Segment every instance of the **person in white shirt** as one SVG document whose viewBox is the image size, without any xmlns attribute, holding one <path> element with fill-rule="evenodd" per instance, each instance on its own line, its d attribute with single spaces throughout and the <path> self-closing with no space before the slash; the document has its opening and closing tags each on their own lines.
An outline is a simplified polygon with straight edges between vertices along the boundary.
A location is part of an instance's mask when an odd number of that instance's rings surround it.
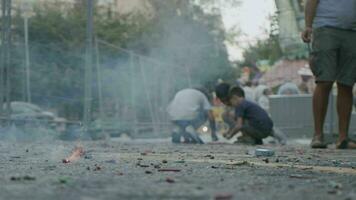
<svg viewBox="0 0 356 200">
<path fill-rule="evenodd" d="M 243 88 L 245 95 L 246 100 L 248 100 L 254 102 L 255 102 L 255 92 L 253 88 L 252 89 L 252 85 L 251 81 L 247 81 L 244 85 Z"/>
<path fill-rule="evenodd" d="M 270 107 L 269 95 L 271 94 L 271 90 L 268 88 L 264 89 L 263 92 L 262 97 L 261 95 L 258 101 L 258 103 L 262 109 L 263 108 L 267 113 L 269 113 Z"/>
<path fill-rule="evenodd" d="M 173 99 L 167 108 L 167 111 L 172 122 L 174 127 L 172 134 L 172 143 L 180 143 L 183 136 L 185 143 L 197 143 L 202 144 L 204 143 L 198 134 L 196 130 L 204 123 L 209 119 L 212 140 L 217 142 L 218 138 L 216 132 L 216 127 L 211 104 L 209 101 L 210 97 L 209 93 L 203 88 L 189 88 L 178 91 Z"/>
<path fill-rule="evenodd" d="M 278 95 L 297 95 L 301 93 L 297 85 L 296 84 L 289 80 L 285 80 L 284 84 L 282 84 L 279 88 L 277 92 Z"/>
<path fill-rule="evenodd" d="M 255 102 L 258 102 L 260 97 L 263 95 L 263 91 L 268 88 L 268 86 L 264 84 L 264 81 L 260 80 L 258 85 L 257 86 L 256 88 L 255 86 L 254 96 Z"/>
</svg>

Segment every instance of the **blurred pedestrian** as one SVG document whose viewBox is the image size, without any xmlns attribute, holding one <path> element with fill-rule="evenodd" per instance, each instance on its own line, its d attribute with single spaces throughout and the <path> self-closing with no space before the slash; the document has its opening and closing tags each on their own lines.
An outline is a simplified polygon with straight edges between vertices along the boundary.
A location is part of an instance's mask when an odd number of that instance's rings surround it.
<svg viewBox="0 0 356 200">
<path fill-rule="evenodd" d="M 315 84 L 313 80 L 313 74 L 311 70 L 310 69 L 309 65 L 305 65 L 305 66 L 298 70 L 298 74 L 299 74 L 302 81 L 298 86 L 299 89 L 302 94 L 311 94 L 314 90 Z"/>
<path fill-rule="evenodd" d="M 280 95 L 296 95 L 300 94 L 300 91 L 297 85 L 290 80 L 285 80 L 285 81 L 279 88 L 277 94 Z"/>
<path fill-rule="evenodd" d="M 339 121 L 339 137 L 336 143 L 337 149 L 356 149 L 356 142 L 352 141 L 348 138 L 348 133 L 352 108 L 352 88 L 356 80 L 356 0 L 341 0 L 337 1 L 331 0 L 307 0 L 305 10 L 305 29 L 302 34 L 302 38 L 304 42 L 309 43 L 312 41 L 312 50 L 310 56 L 310 66 L 316 79 L 316 86 L 313 97 L 314 131 L 314 136 L 310 146 L 313 148 L 326 148 L 327 146 L 323 139 L 323 130 L 325 118 L 327 111 L 329 95 L 335 81 L 337 84 L 337 109 Z"/>
<path fill-rule="evenodd" d="M 245 97 L 247 100 L 255 102 L 254 93 L 255 95 L 254 89 L 252 87 L 252 82 L 250 81 L 246 81 L 248 82 L 244 83 L 243 89 L 245 93 Z"/>
<path fill-rule="evenodd" d="M 265 88 L 267 89 L 264 89 L 262 95 L 259 99 L 258 101 L 258 105 L 262 108 L 268 113 L 270 113 L 270 104 L 269 97 L 272 93 L 270 89 L 269 88 Z"/>
<path fill-rule="evenodd" d="M 263 91 L 268 88 L 270 88 L 264 83 L 266 82 L 262 79 L 259 79 L 256 87 L 255 88 L 255 93 L 254 97 L 256 102 L 258 102 L 260 97 L 263 95 Z"/>
</svg>

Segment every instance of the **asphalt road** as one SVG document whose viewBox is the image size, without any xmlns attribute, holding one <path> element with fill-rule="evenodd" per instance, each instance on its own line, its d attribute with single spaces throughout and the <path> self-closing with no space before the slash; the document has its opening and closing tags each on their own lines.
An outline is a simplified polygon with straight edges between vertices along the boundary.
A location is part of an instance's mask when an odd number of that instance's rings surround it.
<svg viewBox="0 0 356 200">
<path fill-rule="evenodd" d="M 174 145 L 165 140 L 112 140 L 106 141 L 67 142 L 60 141 L 21 143 L 0 142 L 0 199 L 64 199 L 68 200 L 114 199 L 255 199 L 338 199 L 347 200 L 356 199 L 356 156 L 355 151 L 349 150 L 344 151 L 336 150 L 332 147 L 325 150 L 312 150 L 306 144 L 296 143 L 285 146 L 273 144 L 261 146 L 247 146 L 227 144 L 187 145 Z M 275 151 L 275 155 L 270 157 L 256 157 L 254 153 L 256 148 L 268 148 Z M 82 147 L 83 152 L 73 155 L 69 163 L 63 163 L 63 159 L 71 155 L 76 146 Z"/>
</svg>

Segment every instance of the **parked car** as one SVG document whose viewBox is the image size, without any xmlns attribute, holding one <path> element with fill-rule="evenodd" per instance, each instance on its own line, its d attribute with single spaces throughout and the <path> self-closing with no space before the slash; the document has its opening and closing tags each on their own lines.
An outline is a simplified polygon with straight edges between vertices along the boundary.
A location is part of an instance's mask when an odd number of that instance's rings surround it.
<svg viewBox="0 0 356 200">
<path fill-rule="evenodd" d="M 38 106 L 34 104 L 25 102 L 15 101 L 10 104 L 11 108 L 11 112 L 10 119 L 6 119 L 4 120 L 9 120 L 16 125 L 26 125 L 24 124 L 38 125 L 47 126 L 51 128 L 57 128 L 57 125 L 63 124 L 66 120 L 64 118 L 60 118 L 58 117 L 52 112 L 44 110 Z M 6 109 L 6 103 L 3 108 Z"/>
</svg>

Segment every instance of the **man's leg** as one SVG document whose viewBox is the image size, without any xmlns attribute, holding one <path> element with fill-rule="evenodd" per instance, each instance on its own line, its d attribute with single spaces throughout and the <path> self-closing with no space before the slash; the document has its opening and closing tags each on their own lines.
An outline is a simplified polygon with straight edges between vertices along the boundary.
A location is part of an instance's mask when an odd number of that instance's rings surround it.
<svg viewBox="0 0 356 200">
<path fill-rule="evenodd" d="M 333 82 L 317 82 L 313 97 L 313 106 L 314 128 L 314 137 L 311 146 L 314 148 L 326 148 L 326 146 L 323 141 L 323 128 L 328 106 L 329 95 L 333 84 Z"/>
<path fill-rule="evenodd" d="M 287 141 L 287 136 L 279 129 L 274 127 L 272 131 L 271 136 L 278 140 L 278 142 L 282 145 L 286 145 Z"/>
<path fill-rule="evenodd" d="M 245 139 L 248 141 L 250 141 L 250 139 L 248 138 L 243 138 L 246 137 L 246 136 L 252 138 L 254 142 L 254 144 L 258 145 L 262 145 L 263 143 L 262 139 L 267 138 L 270 133 L 270 131 L 264 132 L 257 129 L 253 127 L 248 125 L 244 125 L 241 129 L 243 136 L 242 138 L 239 138 L 239 140 L 243 139 L 243 144 Z M 248 143 L 247 141 L 246 143 Z"/>
<path fill-rule="evenodd" d="M 181 129 L 177 124 L 173 123 L 172 138 L 172 143 L 180 143 L 181 141 L 182 131 Z"/>
<path fill-rule="evenodd" d="M 338 148 L 342 142 L 348 139 L 348 133 L 350 121 L 351 116 L 353 99 L 352 88 L 351 86 L 347 86 L 339 83 L 337 84 L 338 88 L 337 105 L 337 110 L 339 122 L 339 137 L 337 143 L 336 143 Z M 356 144 L 352 142 L 348 142 L 348 148 L 356 148 Z"/>
<path fill-rule="evenodd" d="M 200 128 L 202 126 L 207 122 L 209 118 L 208 115 L 208 111 L 202 110 L 201 112 L 200 110 L 198 117 L 192 122 L 193 126 L 195 129 L 196 130 Z M 211 136 L 213 141 L 217 141 L 218 139 L 218 138 L 215 131 L 211 130 Z M 211 123 L 209 120 L 209 124 Z M 211 125 L 210 126 L 211 128 Z"/>
<path fill-rule="evenodd" d="M 176 120 L 178 121 L 174 121 L 175 129 L 179 136 L 179 143 L 181 139 L 182 136 L 184 139 L 184 143 L 196 143 L 195 139 L 186 131 L 187 126 L 190 126 L 191 122 L 192 121 L 184 120 Z"/>
<path fill-rule="evenodd" d="M 185 128 L 185 132 L 189 134 L 192 137 L 193 141 L 199 144 L 204 144 L 203 140 L 201 139 L 196 131 L 196 129 L 192 126 L 194 125 L 190 125 Z"/>
</svg>

